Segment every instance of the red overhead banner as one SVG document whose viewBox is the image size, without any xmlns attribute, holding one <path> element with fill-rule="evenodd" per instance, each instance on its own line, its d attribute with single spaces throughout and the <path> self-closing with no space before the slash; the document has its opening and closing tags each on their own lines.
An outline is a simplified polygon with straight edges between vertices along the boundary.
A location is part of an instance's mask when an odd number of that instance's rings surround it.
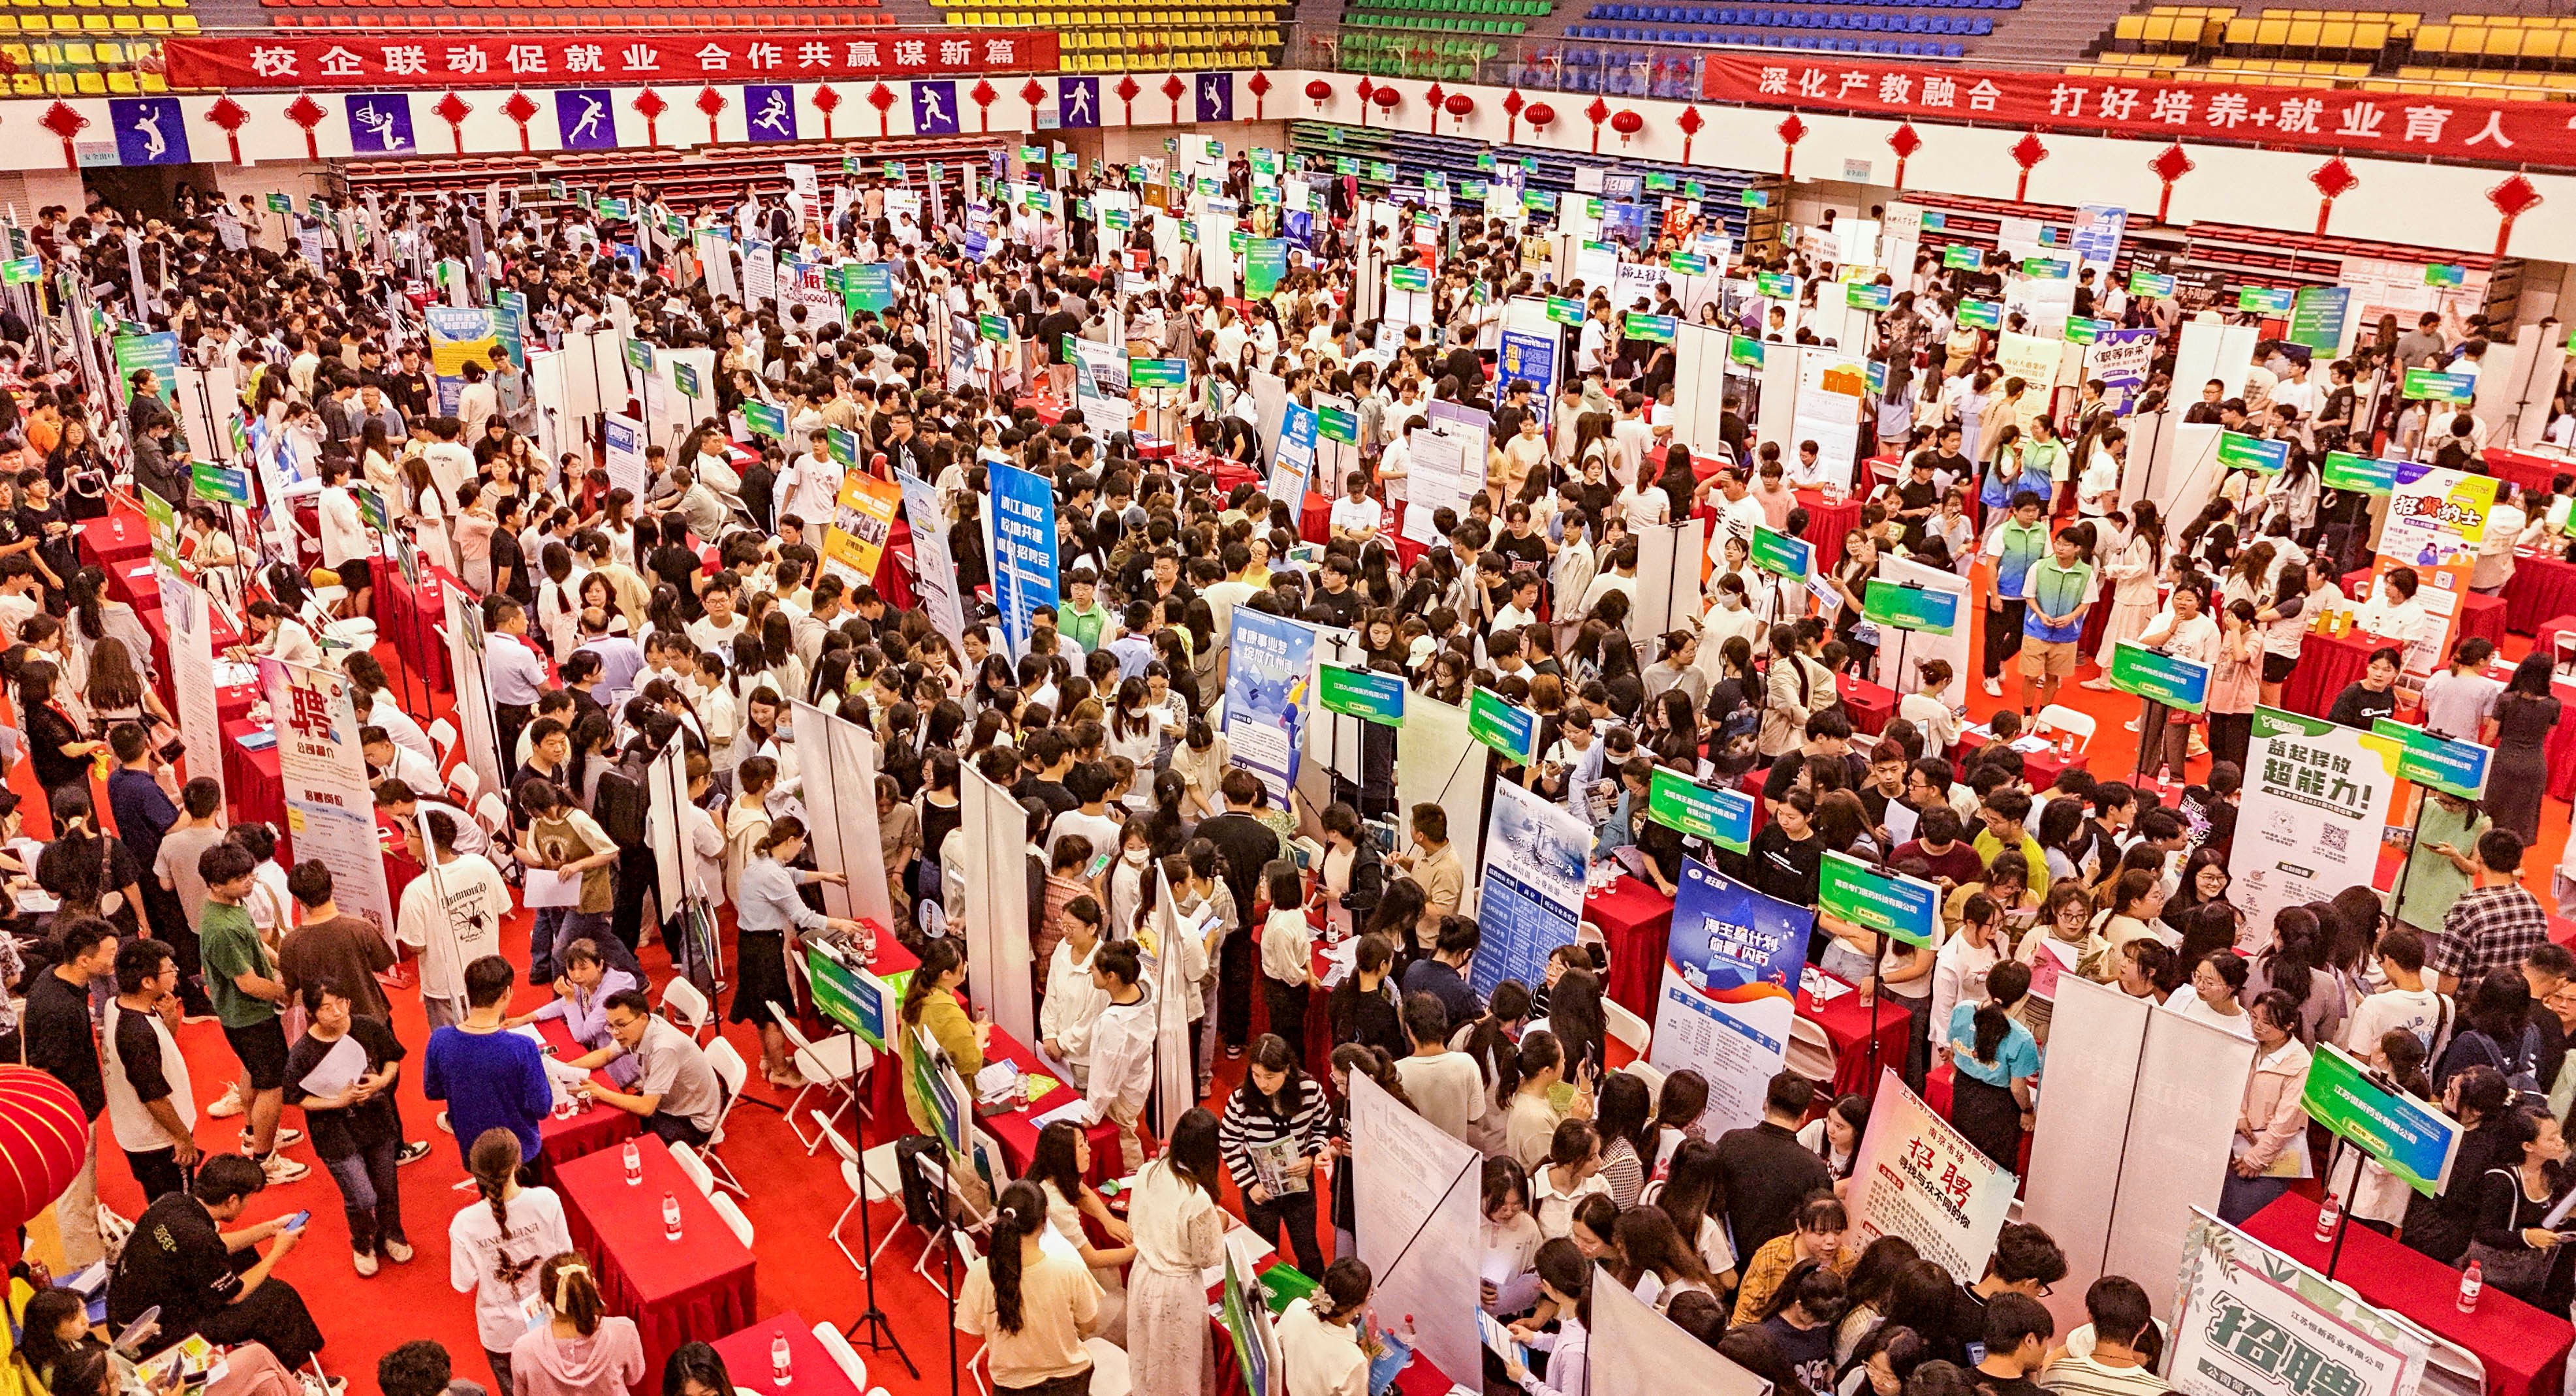
<svg viewBox="0 0 2576 1396">
<path fill-rule="evenodd" d="M 1709 55 L 1703 59 L 1702 96 L 1705 100 L 1858 116 L 1971 121 L 2058 131 L 2167 139 L 2222 139 L 2353 154 L 2576 167 L 2576 138 L 2565 103 L 2499 101 L 2352 91 L 2224 85 L 1912 65 L 1830 57 Z"/>
<path fill-rule="evenodd" d="M 1057 69 L 1058 35 L 966 29 L 907 33 L 876 29 L 745 35 L 703 31 L 664 34 L 578 35 L 449 34 L 240 38 L 169 38 L 163 44 L 169 83 L 181 89 L 351 89 L 393 87 L 489 87 L 794 82 L 908 78 Z"/>
</svg>

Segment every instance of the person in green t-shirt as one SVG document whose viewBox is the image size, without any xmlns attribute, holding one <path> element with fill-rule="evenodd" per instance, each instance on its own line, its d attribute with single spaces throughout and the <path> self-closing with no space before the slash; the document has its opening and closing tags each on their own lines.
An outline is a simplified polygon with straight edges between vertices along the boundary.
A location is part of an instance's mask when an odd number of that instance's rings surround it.
<svg viewBox="0 0 2576 1396">
<path fill-rule="evenodd" d="M 310 1172 L 307 1166 L 276 1154 L 278 1146 L 302 1138 L 301 1132 L 279 1129 L 288 1049 L 279 1010 L 287 994 L 244 903 L 252 891 L 257 862 L 246 848 L 228 840 L 203 850 L 197 866 L 208 896 L 198 929 L 206 985 L 224 1033 L 244 1071 L 248 1122 L 241 1135 L 243 1151 L 260 1164 L 271 1184 L 295 1181 Z"/>
<path fill-rule="evenodd" d="M 2402 924 L 2428 936 L 2440 933 L 2448 909 L 2474 886 L 2474 866 L 2470 860 L 2481 837 L 2491 825 L 2490 818 L 2473 803 L 2439 791 L 2431 791 L 2415 828 L 2395 918 Z"/>
</svg>

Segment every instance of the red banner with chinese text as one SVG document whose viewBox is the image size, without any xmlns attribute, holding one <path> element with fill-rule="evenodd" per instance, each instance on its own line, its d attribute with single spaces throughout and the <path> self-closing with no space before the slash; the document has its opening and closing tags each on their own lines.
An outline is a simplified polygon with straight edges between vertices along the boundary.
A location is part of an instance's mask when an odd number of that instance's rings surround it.
<svg viewBox="0 0 2576 1396">
<path fill-rule="evenodd" d="M 962 29 L 909 34 L 875 30 L 825 30 L 744 38 L 698 31 L 657 35 L 338 36 L 242 38 L 173 38 L 163 41 L 168 81 L 180 89 L 353 89 L 391 87 L 481 87 L 676 84 L 727 82 L 812 82 L 1056 70 L 1058 35 Z"/>
<path fill-rule="evenodd" d="M 2568 104 L 2209 84 L 1911 65 L 1820 56 L 1710 56 L 1704 58 L 1701 90 L 1704 100 L 1858 116 L 1985 122 L 2058 131 L 2160 139 L 2257 141 L 2266 147 L 2576 168 L 2576 140 Z"/>
</svg>

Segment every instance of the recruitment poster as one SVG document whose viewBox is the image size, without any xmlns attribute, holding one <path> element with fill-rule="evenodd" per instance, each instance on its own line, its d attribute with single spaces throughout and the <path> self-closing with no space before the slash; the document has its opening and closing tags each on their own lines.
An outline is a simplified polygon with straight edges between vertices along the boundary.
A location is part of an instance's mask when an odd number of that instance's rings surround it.
<svg viewBox="0 0 2576 1396">
<path fill-rule="evenodd" d="M 1709 1085 L 1705 1129 L 1715 1132 L 1758 1124 L 1768 1083 L 1782 1067 L 1794 1017 L 1796 991 L 1814 921 L 1814 911 L 1768 897 L 1693 860 L 1685 861 L 1672 921 L 1649 1053 L 1650 1063 L 1666 1072 L 1696 1070 Z"/>
<path fill-rule="evenodd" d="M 844 473 L 830 523 L 824 532 L 823 561 L 825 575 L 838 575 L 848 582 L 873 581 L 889 538 L 895 514 L 903 499 L 899 485 L 855 470 Z"/>
<path fill-rule="evenodd" d="M 1290 401 L 1286 405 L 1269 481 L 1269 495 L 1272 500 L 1286 502 L 1292 511 L 1299 509 L 1312 483 L 1318 435 L 1318 415 L 1314 409 Z M 1328 496 L 1335 493 L 1328 481 L 1323 490 Z"/>
<path fill-rule="evenodd" d="M 1286 809 L 1312 703 L 1311 688 L 1317 633 L 1313 626 L 1239 606 L 1234 613 L 1228 652 L 1223 724 L 1232 762 L 1260 778 L 1277 808 Z"/>
<path fill-rule="evenodd" d="M 453 416 L 457 411 L 464 382 L 461 371 L 468 362 L 488 367 L 490 351 L 500 343 L 492 312 L 487 308 L 432 305 L 424 313 L 424 326 L 431 350 L 431 369 L 436 383 L 440 414 Z M 470 430 L 479 435 L 479 424 L 469 424 Z"/>
<path fill-rule="evenodd" d="M 1026 653 L 1036 610 L 1058 605 L 1057 543 L 1058 535 L 1052 486 L 1046 478 L 1009 464 L 996 463 L 988 468 L 992 506 L 990 522 L 992 573 L 996 599 L 1010 650 L 1014 656 Z"/>
<path fill-rule="evenodd" d="M 640 499 L 647 491 L 644 430 L 641 420 L 623 415 L 611 414 L 604 419 L 605 468 L 613 487 L 627 489 Z"/>
<path fill-rule="evenodd" d="M 395 924 L 374 817 L 374 801 L 358 739 L 358 723 L 343 675 L 330 670 L 300 666 L 265 657 L 260 660 L 261 690 L 274 718 L 289 837 L 296 859 L 319 859 L 332 875 L 340 909 L 364 918 L 390 939 Z"/>
<path fill-rule="evenodd" d="M 221 728 L 213 669 L 210 595 L 203 587 L 165 569 L 156 571 L 164 621 L 168 629 L 168 652 L 176 718 L 187 750 L 189 774 L 222 778 Z"/>
<path fill-rule="evenodd" d="M 1480 999 L 1488 998 L 1504 978 L 1534 985 L 1542 981 L 1548 956 L 1559 946 L 1573 942 L 1578 928 L 1593 833 L 1589 824 L 1568 809 L 1510 782 L 1495 782 L 1488 818 L 1485 859 L 1476 913 L 1483 939 L 1471 963 L 1472 985 Z"/>
<path fill-rule="evenodd" d="M 2360 1303 L 2320 1275 L 2200 1211 L 2186 1234 L 2180 1283 L 2181 1307 L 2171 1328 L 2167 1379 L 2181 1396 L 2242 1396 L 2248 1392 L 2286 1393 L 2291 1396 L 2394 1396 L 2419 1389 L 2429 1349 L 2421 1336 L 2376 1308 Z"/>
<path fill-rule="evenodd" d="M 1476 1315 L 1483 1254 L 1478 1203 L 1483 1159 L 1478 1151 L 1415 1113 L 1361 1073 L 1351 1074 L 1350 1131 L 1354 1154 L 1369 1161 L 1353 1173 L 1359 1255 L 1373 1270 L 1378 1313 L 1413 1315 L 1418 1351 L 1443 1373 L 1480 1371 L 1483 1350 Z"/>
<path fill-rule="evenodd" d="M 2397 747 L 2383 739 L 2321 719 L 2260 706 L 2255 712 L 2236 833 L 2229 857 L 2229 897 L 2258 936 L 2267 933 L 2278 909 L 2329 899 L 2349 887 L 2371 885 L 2381 836 L 2391 814 Z"/>
<path fill-rule="evenodd" d="M 1847 1243 L 1857 1251 L 1883 1235 L 1901 1236 L 1915 1245 L 1922 1258 L 1936 1262 L 1953 1274 L 1982 1274 L 2017 1190 L 2015 1176 L 1987 1157 L 1904 1085 L 1893 1064 L 1882 1068 L 1880 1085 L 1852 1170 L 1848 1203 L 1854 1227 Z"/>
<path fill-rule="evenodd" d="M 947 641 L 962 664 L 964 620 L 955 567 L 947 539 L 951 522 L 932 484 L 910 473 L 898 473 L 898 483 L 912 539 L 916 575 L 913 580 L 920 604 L 936 629 Z"/>
</svg>

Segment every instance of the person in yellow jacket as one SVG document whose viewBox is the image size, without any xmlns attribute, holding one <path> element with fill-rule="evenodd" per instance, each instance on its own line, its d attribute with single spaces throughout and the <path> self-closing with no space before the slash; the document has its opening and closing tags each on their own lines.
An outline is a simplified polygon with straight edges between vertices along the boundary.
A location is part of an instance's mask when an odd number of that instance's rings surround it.
<svg viewBox="0 0 2576 1396">
<path fill-rule="evenodd" d="M 954 939 L 942 938 L 925 942 L 919 968 L 915 970 L 900 1007 L 904 1102 L 915 1130 L 932 1133 L 929 1117 L 915 1087 L 916 1028 L 925 1032 L 951 1062 L 961 1080 L 971 1083 L 982 1069 L 992 1024 L 971 1019 L 958 999 L 956 992 L 968 973 Z"/>
</svg>

